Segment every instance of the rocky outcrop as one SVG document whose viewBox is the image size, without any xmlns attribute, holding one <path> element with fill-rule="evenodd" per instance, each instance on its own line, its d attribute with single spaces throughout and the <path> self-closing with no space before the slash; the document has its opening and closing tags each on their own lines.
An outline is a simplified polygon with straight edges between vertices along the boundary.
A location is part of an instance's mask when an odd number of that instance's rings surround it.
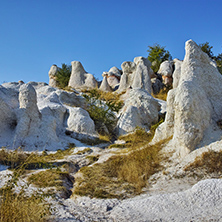
<svg viewBox="0 0 222 222">
<path fill-rule="evenodd" d="M 149 131 L 151 124 L 158 122 L 158 113 L 160 109 L 160 105 L 159 104 L 146 90 L 138 89 L 132 89 L 127 91 L 127 98 L 125 101 L 124 107 L 122 109 L 119 114 L 119 120 L 118 120 L 116 129 L 118 133 L 118 135 L 121 135 L 129 133 L 135 130 L 136 127 L 141 127 Z"/>
<path fill-rule="evenodd" d="M 48 74 L 49 76 L 49 86 L 53 87 L 57 87 L 56 76 L 57 73 L 59 69 L 57 66 L 58 65 L 52 65 L 50 69 Z"/>
<path fill-rule="evenodd" d="M 107 92 L 112 92 L 113 91 L 107 80 L 107 76 L 103 74 L 103 80 L 101 84 L 99 89 L 102 91 Z"/>
<path fill-rule="evenodd" d="M 72 66 L 72 70 L 68 86 L 72 87 L 78 90 L 89 89 L 96 88 L 97 86 L 98 85 L 96 80 L 93 75 L 86 72 L 82 65 L 79 61 L 75 61 L 71 62 Z"/>
<path fill-rule="evenodd" d="M 42 150 L 46 149 L 51 150 L 55 150 L 66 147 L 69 142 L 75 143 L 75 140 L 65 134 L 66 130 L 67 130 L 79 133 L 92 134 L 96 135 L 94 123 L 85 110 L 86 106 L 86 102 L 85 98 L 72 92 L 68 92 L 51 87 L 44 83 L 30 82 L 26 84 L 18 83 L 5 83 L 4 86 L 0 86 L 0 118 L 1 122 L 0 131 L 0 146 L 5 146 L 8 148 L 17 148 L 21 146 L 26 150 Z M 74 122 L 72 109 L 78 109 L 83 110 L 79 113 L 83 114 L 84 118 L 80 117 L 82 115 L 74 115 L 78 117 Z"/>
<path fill-rule="evenodd" d="M 178 72 L 176 79 L 175 88 L 169 91 L 167 99 L 167 113 L 165 122 L 158 127 L 153 141 L 157 141 L 173 136 L 173 145 L 178 148 L 178 152 L 182 156 L 195 149 L 204 137 L 207 137 L 207 130 L 213 127 L 217 130 L 216 123 L 217 121 L 221 120 L 222 110 L 222 77 L 206 53 L 205 54 L 194 41 L 190 40 L 186 42 L 186 54 L 183 62 L 181 66 L 181 72 L 179 76 L 180 63 L 176 69 Z"/>
<path fill-rule="evenodd" d="M 118 92 L 122 92 L 126 90 L 128 88 L 139 89 L 143 89 L 147 91 L 149 93 L 151 93 L 152 89 L 151 84 L 151 77 L 153 74 L 153 72 L 151 68 L 151 64 L 148 59 L 147 59 L 143 57 L 136 57 L 133 62 L 126 62 L 122 63 L 121 67 L 123 72 L 123 74 L 121 77 L 120 83 L 119 87 Z"/>
</svg>

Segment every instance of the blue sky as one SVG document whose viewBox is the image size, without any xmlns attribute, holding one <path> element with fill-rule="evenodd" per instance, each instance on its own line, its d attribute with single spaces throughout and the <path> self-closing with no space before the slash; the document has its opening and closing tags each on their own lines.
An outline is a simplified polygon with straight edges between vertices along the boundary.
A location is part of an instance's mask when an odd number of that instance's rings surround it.
<svg viewBox="0 0 222 222">
<path fill-rule="evenodd" d="M 22 80 L 26 82 L 31 81 L 35 81 L 48 82 L 48 72 L 52 64 L 56 64 L 61 67 L 61 63 L 69 64 L 75 60 L 80 61 L 83 65 L 87 72 L 94 74 L 96 78 L 102 79 L 101 75 L 103 71 L 107 71 L 114 66 L 120 68 L 123 61 L 132 61 L 134 57 L 139 56 L 147 57 L 147 53 L 148 45 L 152 45 L 156 43 L 166 47 L 170 52 L 173 58 L 184 59 L 184 47 L 185 41 L 192 39 L 198 43 L 203 43 L 207 41 L 213 46 L 213 51 L 215 55 L 222 52 L 222 0 L 121 0 L 18 0 L 0 0 L 0 83 Z"/>
</svg>

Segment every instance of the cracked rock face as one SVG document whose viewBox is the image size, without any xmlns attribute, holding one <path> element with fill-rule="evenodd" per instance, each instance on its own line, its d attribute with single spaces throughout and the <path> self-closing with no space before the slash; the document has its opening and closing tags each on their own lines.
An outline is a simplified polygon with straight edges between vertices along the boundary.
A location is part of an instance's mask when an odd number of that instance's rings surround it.
<svg viewBox="0 0 222 222">
<path fill-rule="evenodd" d="M 186 54 L 181 66 L 181 71 L 180 75 L 177 75 L 177 82 L 173 85 L 177 87 L 169 91 L 167 99 L 167 113 L 165 122 L 158 127 L 153 141 L 156 141 L 173 136 L 173 143 L 175 147 L 178 147 L 178 151 L 181 156 L 183 156 L 195 149 L 204 137 L 208 128 L 213 126 L 218 121 L 222 118 L 222 77 L 221 75 L 206 53 L 205 54 L 194 41 L 190 40 L 186 42 Z"/>
</svg>

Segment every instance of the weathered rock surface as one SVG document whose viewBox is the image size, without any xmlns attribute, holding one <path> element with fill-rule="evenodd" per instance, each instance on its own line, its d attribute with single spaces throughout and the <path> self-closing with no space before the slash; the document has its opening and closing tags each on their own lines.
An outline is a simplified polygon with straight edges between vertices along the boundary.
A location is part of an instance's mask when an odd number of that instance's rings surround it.
<svg viewBox="0 0 222 222">
<path fill-rule="evenodd" d="M 107 92 L 112 92 L 113 91 L 107 80 L 107 76 L 105 75 L 104 74 L 103 80 L 101 84 L 99 89 L 102 91 Z"/>
<path fill-rule="evenodd" d="M 26 84 L 20 83 L 5 83 L 4 86 L 0 86 L 0 117 L 1 121 L 0 132 L 0 146 L 5 146 L 8 148 L 17 148 L 21 146 L 26 150 L 43 150 L 45 149 L 52 150 L 66 147 L 69 142 L 75 143 L 76 140 L 65 135 L 66 129 L 77 132 L 79 128 L 81 134 L 84 132 L 83 128 L 79 127 L 82 123 L 83 126 L 86 119 L 87 128 L 85 126 L 85 133 L 92 133 L 96 135 L 93 121 L 86 118 L 81 120 L 81 124 L 76 126 L 75 131 L 73 126 L 69 129 L 67 122 L 69 118 L 69 124 L 70 126 L 69 109 L 76 107 L 81 107 L 82 111 L 86 106 L 86 102 L 85 98 L 72 92 L 68 92 L 54 88 L 44 83 L 30 82 Z"/>
<path fill-rule="evenodd" d="M 151 77 L 153 74 L 153 72 L 151 68 L 151 64 L 148 59 L 147 59 L 143 57 L 136 57 L 135 59 L 134 57 L 134 62 L 126 62 L 122 63 L 121 67 L 123 72 L 123 74 L 121 77 L 118 92 L 121 92 L 127 90 L 127 88 L 139 89 L 143 89 L 147 91 L 149 93 L 151 93 L 152 89 L 151 82 Z"/>
<path fill-rule="evenodd" d="M 172 74 L 173 76 L 173 61 L 165 61 L 161 63 L 160 66 L 159 71 L 158 69 L 158 74 L 162 75 L 162 78 L 165 85 L 171 86 L 173 81 Z"/>
<path fill-rule="evenodd" d="M 176 88 L 178 86 L 181 73 L 181 71 L 182 61 L 181 61 L 177 59 L 172 60 L 174 61 L 175 71 L 174 69 L 173 76 L 173 88 Z"/>
<path fill-rule="evenodd" d="M 48 74 L 49 76 L 49 86 L 53 87 L 57 87 L 56 76 L 57 73 L 59 69 L 60 68 L 56 66 L 58 65 L 52 65 L 50 69 Z"/>
<path fill-rule="evenodd" d="M 122 109 L 119 114 L 119 119 L 117 123 L 117 127 L 118 135 L 121 135 L 134 131 L 136 127 L 140 127 L 144 128 L 149 131 L 151 124 L 158 122 L 158 113 L 160 109 L 160 105 L 159 104 L 146 90 L 138 89 L 130 89 L 127 93 L 127 98 L 125 101 L 124 107 Z"/>
<path fill-rule="evenodd" d="M 81 89 L 79 90 L 86 89 L 90 89 L 98 87 L 96 86 L 98 85 L 96 80 L 93 75 L 86 72 L 82 65 L 79 61 L 74 61 L 70 63 L 72 64 L 72 70 L 68 86 L 72 87 L 78 90 Z"/>
<path fill-rule="evenodd" d="M 81 108 L 77 107 L 69 107 L 69 116 L 67 121 L 68 129 L 72 131 L 84 134 L 92 135 L 96 135 L 95 126 L 94 122 L 90 117 L 87 111 Z"/>
<path fill-rule="evenodd" d="M 180 154 L 182 156 L 195 149 L 197 146 L 206 135 L 207 128 L 214 126 L 216 127 L 216 122 L 221 119 L 222 109 L 222 77 L 209 58 L 208 55 L 203 52 L 196 43 L 191 40 L 186 42 L 186 54 L 181 67 L 181 73 L 179 78 L 177 87 L 169 91 L 167 99 L 167 113 L 165 122 L 158 127 L 154 139 L 156 141 L 173 136 L 173 144 L 177 147 Z"/>
<path fill-rule="evenodd" d="M 127 200 L 122 201 L 122 203 L 118 205 L 111 211 L 110 218 L 116 221 L 165 221 L 176 221 L 180 222 L 187 221 L 221 221 L 222 219 L 221 211 L 222 205 L 222 180 L 211 179 L 199 182 L 190 189 L 186 191 L 168 194 L 157 195 L 149 197 L 146 195 Z"/>
</svg>

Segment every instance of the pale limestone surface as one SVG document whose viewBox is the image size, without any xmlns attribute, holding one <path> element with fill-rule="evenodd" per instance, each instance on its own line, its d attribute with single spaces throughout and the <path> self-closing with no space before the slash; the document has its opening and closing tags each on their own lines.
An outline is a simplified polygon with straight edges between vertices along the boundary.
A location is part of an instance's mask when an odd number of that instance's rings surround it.
<svg viewBox="0 0 222 222">
<path fill-rule="evenodd" d="M 113 91 L 107 80 L 107 76 L 105 76 L 104 75 L 103 80 L 101 84 L 99 89 L 102 91 L 107 92 L 112 92 Z"/>
<path fill-rule="evenodd" d="M 93 75 L 86 72 L 82 65 L 79 61 L 73 61 L 72 63 L 71 61 L 72 66 L 72 70 L 71 75 L 70 77 L 68 86 L 72 87 L 78 90 L 85 89 L 89 89 L 96 88 L 98 84 Z"/>
<path fill-rule="evenodd" d="M 158 71 L 158 74 L 161 74 L 163 76 L 172 77 L 173 71 L 172 61 L 167 61 L 169 60 L 162 62 L 160 65 L 160 67 Z"/>
<path fill-rule="evenodd" d="M 53 87 L 57 87 L 56 79 L 56 75 L 59 69 L 60 68 L 56 66 L 58 65 L 52 65 L 50 69 L 48 74 L 49 76 L 49 86 Z"/>
<path fill-rule="evenodd" d="M 173 143 L 175 147 L 178 147 L 178 151 L 182 157 L 196 148 L 198 144 L 202 141 L 206 132 L 207 128 L 215 126 L 215 130 L 217 129 L 216 122 L 221 119 L 222 109 L 222 77 L 221 75 L 212 63 L 207 54 L 203 52 L 197 44 L 191 40 L 186 42 L 186 54 L 181 67 L 181 72 L 177 87 L 169 91 L 167 99 L 167 113 L 165 122 L 158 127 L 154 139 L 156 141 L 173 136 Z"/>
<path fill-rule="evenodd" d="M 173 76 L 173 88 L 176 88 L 178 86 L 181 73 L 181 68 L 183 61 L 176 59 L 172 60 L 174 61 L 175 71 L 174 69 Z"/>
<path fill-rule="evenodd" d="M 120 84 L 118 90 L 118 92 L 122 92 L 128 89 L 128 88 L 139 89 L 143 89 L 147 91 L 149 93 L 151 93 L 152 89 L 151 82 L 151 76 L 153 76 L 153 72 L 151 68 L 151 64 L 148 59 L 147 59 L 143 57 L 136 57 L 135 59 L 134 57 L 134 62 L 123 62 L 121 66 L 123 73 L 120 80 Z"/>
<path fill-rule="evenodd" d="M 69 116 L 67 120 L 68 129 L 75 132 L 91 135 L 97 135 L 96 131 L 95 130 L 95 126 L 94 121 L 90 118 L 89 113 L 85 110 L 79 107 L 70 107 L 68 108 L 69 112 Z"/>
<path fill-rule="evenodd" d="M 147 129 L 145 130 L 149 130 L 151 125 L 152 124 L 156 123 L 158 120 L 158 113 L 160 110 L 160 106 L 157 100 L 154 99 L 146 90 L 138 89 L 130 89 L 132 90 L 128 90 L 127 95 L 124 106 L 121 110 L 119 114 L 119 121 L 118 119 L 116 130 L 117 128 L 118 135 L 122 135 L 133 131 L 137 127 L 141 127 Z"/>
</svg>

